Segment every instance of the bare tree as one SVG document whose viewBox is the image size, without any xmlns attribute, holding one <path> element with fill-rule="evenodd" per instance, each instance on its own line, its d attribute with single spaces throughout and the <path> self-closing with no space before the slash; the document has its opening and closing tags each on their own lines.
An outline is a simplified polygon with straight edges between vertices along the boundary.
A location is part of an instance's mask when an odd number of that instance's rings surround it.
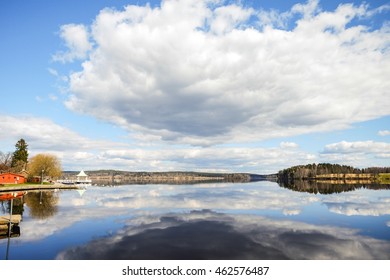
<svg viewBox="0 0 390 280">
<path fill-rule="evenodd" d="M 0 172 L 5 172 L 10 171 L 12 162 L 12 153 L 10 152 L 4 153 L 0 151 Z"/>
</svg>

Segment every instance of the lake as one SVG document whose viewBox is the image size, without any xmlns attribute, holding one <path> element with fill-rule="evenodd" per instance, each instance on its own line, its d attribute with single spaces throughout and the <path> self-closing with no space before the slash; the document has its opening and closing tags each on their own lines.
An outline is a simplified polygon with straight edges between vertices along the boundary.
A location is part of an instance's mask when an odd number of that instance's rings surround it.
<svg viewBox="0 0 390 280">
<path fill-rule="evenodd" d="M 261 181 L 248 183 L 225 183 L 182 185 L 155 184 L 151 185 L 124 185 L 108 187 L 89 187 L 85 190 L 34 191 L 12 201 L 12 214 L 21 216 L 21 222 L 12 229 L 11 239 L 3 232 L 0 241 L 0 258 L 29 260 L 66 259 L 124 260 L 164 259 L 168 260 L 177 259 L 300 259 L 390 259 L 390 190 L 388 186 L 379 187 L 345 186 L 280 186 L 275 182 Z M 0 201 L 0 216 L 9 216 L 11 201 Z"/>
</svg>

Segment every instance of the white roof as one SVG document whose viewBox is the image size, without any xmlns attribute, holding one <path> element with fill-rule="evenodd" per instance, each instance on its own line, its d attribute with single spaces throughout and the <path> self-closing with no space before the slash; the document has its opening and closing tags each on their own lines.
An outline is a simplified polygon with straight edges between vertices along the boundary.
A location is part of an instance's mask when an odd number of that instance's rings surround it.
<svg viewBox="0 0 390 280">
<path fill-rule="evenodd" d="M 85 172 L 83 170 L 76 176 L 79 177 L 86 177 L 89 175 L 85 174 Z"/>
</svg>

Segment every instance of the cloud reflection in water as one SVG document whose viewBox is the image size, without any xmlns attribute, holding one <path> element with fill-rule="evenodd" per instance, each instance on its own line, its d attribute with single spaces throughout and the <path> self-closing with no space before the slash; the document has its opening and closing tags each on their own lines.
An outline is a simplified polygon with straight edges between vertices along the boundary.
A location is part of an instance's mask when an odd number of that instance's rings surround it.
<svg viewBox="0 0 390 280">
<path fill-rule="evenodd" d="M 357 231 L 346 228 L 310 225 L 305 223 L 285 220 L 272 220 L 260 216 L 244 215 L 230 215 L 205 210 L 201 211 L 194 211 L 184 214 L 170 214 L 146 218 L 140 217 L 128 221 L 128 225 L 115 235 L 94 240 L 84 245 L 61 252 L 56 258 L 61 259 L 124 259 L 128 260 L 135 259 L 390 259 L 390 243 L 388 242 L 358 235 Z"/>
</svg>

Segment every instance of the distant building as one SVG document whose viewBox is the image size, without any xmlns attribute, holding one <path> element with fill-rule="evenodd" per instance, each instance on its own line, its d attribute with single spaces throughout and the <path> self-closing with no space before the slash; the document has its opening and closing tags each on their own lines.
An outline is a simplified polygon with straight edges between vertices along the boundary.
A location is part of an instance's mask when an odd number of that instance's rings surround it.
<svg viewBox="0 0 390 280">
<path fill-rule="evenodd" d="M 0 184 L 22 184 L 26 182 L 27 180 L 25 176 L 24 175 L 10 172 L 8 172 L 0 174 Z"/>
<path fill-rule="evenodd" d="M 76 174 L 77 182 L 77 183 L 90 184 L 91 182 L 91 181 L 88 176 L 84 171 L 81 171 L 77 176 Z"/>
<path fill-rule="evenodd" d="M 91 186 L 91 182 L 92 182 L 88 175 L 83 171 L 80 172 L 80 173 L 75 176 L 71 176 L 65 179 L 57 180 L 57 182 L 64 184 L 71 185 L 82 186 L 84 187 Z"/>
<path fill-rule="evenodd" d="M 29 182 L 34 183 L 40 183 L 41 181 L 41 177 L 39 176 L 34 176 L 30 178 L 29 177 Z"/>
</svg>

